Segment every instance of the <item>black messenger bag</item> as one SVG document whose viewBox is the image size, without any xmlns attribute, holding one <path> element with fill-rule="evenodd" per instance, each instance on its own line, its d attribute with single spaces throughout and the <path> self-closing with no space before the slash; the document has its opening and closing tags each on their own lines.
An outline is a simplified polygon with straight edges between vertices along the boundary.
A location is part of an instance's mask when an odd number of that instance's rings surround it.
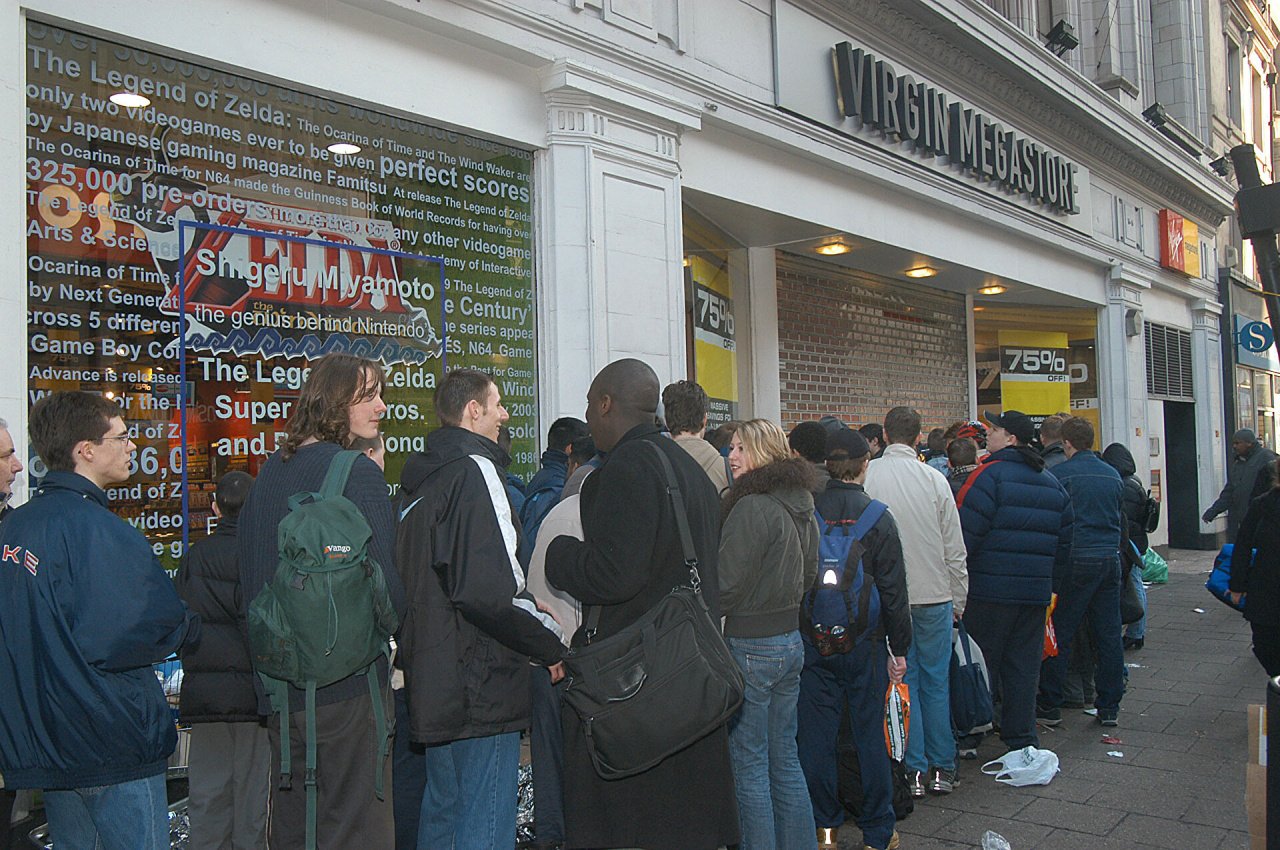
<svg viewBox="0 0 1280 850">
<path fill-rule="evenodd" d="M 701 595 L 697 561 L 680 491 L 669 460 L 657 446 L 653 446 L 663 466 L 689 575 L 689 584 L 678 586 L 633 624 L 602 640 L 591 642 L 600 617 L 600 606 L 592 606 L 585 623 L 588 645 L 570 650 L 563 659 L 568 674 L 563 700 L 580 718 L 595 770 L 602 779 L 617 779 L 641 773 L 712 732 L 731 718 L 743 700 L 743 677 Z"/>
</svg>

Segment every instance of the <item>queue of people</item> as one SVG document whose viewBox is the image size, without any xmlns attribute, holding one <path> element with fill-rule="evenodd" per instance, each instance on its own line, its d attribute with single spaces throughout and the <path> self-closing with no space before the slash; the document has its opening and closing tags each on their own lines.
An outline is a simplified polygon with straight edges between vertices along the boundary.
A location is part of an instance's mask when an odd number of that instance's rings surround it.
<svg viewBox="0 0 1280 850">
<path fill-rule="evenodd" d="M 478 369 L 452 369 L 434 393 L 439 427 L 405 464 L 396 500 L 388 499 L 382 468 L 383 369 L 375 362 L 335 354 L 318 361 L 302 389 L 284 444 L 257 474 L 226 473 L 213 493 L 217 532 L 191 547 L 171 583 L 142 534 L 108 511 L 106 489 L 128 480 L 132 437 L 114 402 L 88 392 L 53 393 L 30 411 L 31 443 L 49 471 L 28 504 L 14 511 L 0 498 L 0 771 L 8 788 L 41 788 L 57 847 L 167 848 L 165 767 L 177 736 L 152 666 L 177 652 L 185 666 L 180 718 L 191 727 L 189 810 L 192 848 L 514 848 L 521 734 L 531 735 L 537 848 L 835 848 L 847 819 L 836 776 L 842 724 L 857 753 L 864 802 L 855 820 L 866 848 L 898 848 L 893 789 L 903 783 L 913 798 L 950 794 L 961 780 L 958 757 L 972 754 L 951 729 L 949 673 L 954 626 L 962 621 L 987 660 L 1001 739 L 1010 750 L 1039 745 L 1038 724 L 1060 723 L 1065 675 L 1077 632 L 1090 638 L 1098 723 L 1119 725 L 1125 648 L 1142 648 L 1141 624 L 1124 640 L 1119 615 L 1127 546 L 1144 553 L 1146 496 L 1124 445 L 1096 454 L 1090 422 L 1062 414 L 1037 424 L 1014 409 L 923 433 L 920 413 L 903 406 L 858 429 L 829 416 L 784 430 L 767 419 L 731 423 L 709 436 L 707 393 L 690 380 L 662 387 L 653 369 L 635 359 L 610 363 L 589 386 L 585 418 L 555 421 L 533 486 L 512 479 L 501 433 L 508 417 L 497 382 Z M 705 602 L 742 677 L 743 703 L 725 724 L 635 775 L 605 779 L 593 759 L 592 722 L 563 705 L 567 657 L 626 629 L 687 579 L 691 546 Z M 1256 652 L 1270 673 L 1280 671 L 1280 624 L 1277 620 L 1280 484 L 1255 485 L 1267 457 L 1239 432 L 1238 462 L 1222 498 L 1244 551 L 1230 589 L 1247 596 Z M 885 745 L 885 690 L 905 681 L 912 703 L 903 763 L 892 762 Z M 0 421 L 0 497 L 23 468 Z M 1046 614 L 1055 595 L 1060 654 L 1042 661 Z M 333 660 L 360 640 L 373 650 Z"/>
</svg>

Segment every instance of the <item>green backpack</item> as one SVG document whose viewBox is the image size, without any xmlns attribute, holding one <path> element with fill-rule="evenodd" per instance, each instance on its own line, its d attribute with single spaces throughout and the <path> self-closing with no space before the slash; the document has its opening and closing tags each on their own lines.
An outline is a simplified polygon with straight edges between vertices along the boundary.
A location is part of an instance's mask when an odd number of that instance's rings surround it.
<svg viewBox="0 0 1280 850">
<path fill-rule="evenodd" d="M 368 554 L 372 531 L 357 506 L 342 495 L 358 451 L 343 451 L 334 457 L 320 491 L 294 494 L 289 500 L 290 513 L 280 523 L 278 533 L 279 564 L 274 577 L 250 604 L 247 615 L 250 645 L 256 669 L 280 721 L 282 791 L 291 788 L 291 763 L 289 727 L 289 684 L 305 689 L 306 759 L 306 848 L 316 847 L 316 773 L 315 690 L 361 672 L 367 677 L 375 722 L 374 739 L 375 792 L 383 800 L 382 765 L 391 747 L 375 665 L 377 658 L 390 656 L 389 638 L 399 626 L 382 571 Z"/>
</svg>

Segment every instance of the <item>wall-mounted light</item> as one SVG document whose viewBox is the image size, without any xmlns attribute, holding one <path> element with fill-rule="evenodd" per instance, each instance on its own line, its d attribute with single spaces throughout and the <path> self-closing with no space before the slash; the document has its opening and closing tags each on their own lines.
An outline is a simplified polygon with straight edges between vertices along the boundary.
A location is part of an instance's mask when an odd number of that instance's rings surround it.
<svg viewBox="0 0 1280 850">
<path fill-rule="evenodd" d="M 336 155 L 350 156 L 358 153 L 363 149 L 358 145 L 347 142 L 335 142 L 327 146 L 327 150 Z"/>
<path fill-rule="evenodd" d="M 127 91 L 122 91 L 110 95 L 109 100 L 113 103 L 123 108 L 141 108 L 151 105 L 150 99 L 140 94 Z"/>
<path fill-rule="evenodd" d="M 981 295 L 999 295 L 1004 293 L 1007 291 L 1007 287 L 1001 284 L 991 283 L 978 288 L 977 293 Z"/>
<path fill-rule="evenodd" d="M 1065 19 L 1061 19 L 1054 26 L 1048 34 L 1046 44 L 1047 48 L 1057 56 L 1061 57 L 1067 52 L 1079 46 L 1079 40 L 1074 34 L 1073 28 Z"/>
<path fill-rule="evenodd" d="M 1228 154 L 1224 153 L 1216 159 L 1210 160 L 1209 165 L 1210 169 L 1215 173 L 1224 178 L 1228 178 L 1231 170 L 1231 162 Z"/>
<path fill-rule="evenodd" d="M 926 266 L 918 266 L 902 271 L 904 275 L 911 278 L 928 278 L 938 275 L 938 270 L 932 267 Z"/>
<path fill-rule="evenodd" d="M 1185 151 L 1197 157 L 1205 152 L 1205 148 L 1198 138 L 1171 116 L 1160 102 L 1155 101 L 1142 112 L 1142 116 L 1156 129 Z"/>
<path fill-rule="evenodd" d="M 828 256 L 833 256 L 845 254 L 853 250 L 855 246 L 843 238 L 836 238 L 815 246 L 813 250 L 817 253 Z"/>
</svg>

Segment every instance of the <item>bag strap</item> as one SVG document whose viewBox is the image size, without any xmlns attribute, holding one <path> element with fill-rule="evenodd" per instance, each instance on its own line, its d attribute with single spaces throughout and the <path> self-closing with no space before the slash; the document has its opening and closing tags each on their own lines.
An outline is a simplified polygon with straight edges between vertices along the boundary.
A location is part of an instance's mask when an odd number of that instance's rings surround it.
<svg viewBox="0 0 1280 850">
<path fill-rule="evenodd" d="M 326 476 L 319 492 L 322 498 L 331 498 L 341 496 L 345 489 L 346 484 L 355 461 L 361 453 L 350 450 L 344 450 L 335 455 L 331 462 Z"/>
<path fill-rule="evenodd" d="M 972 666 L 973 662 L 967 630 L 961 621 L 957 621 L 956 626 L 958 634 L 958 638 L 962 651 L 965 666 Z"/>
<path fill-rule="evenodd" d="M 374 722 L 374 786 L 375 796 L 380 800 L 385 800 L 385 786 L 383 772 L 383 765 L 390 751 L 391 737 L 387 726 L 382 690 L 379 685 L 375 660 L 363 671 L 368 683 Z M 388 670 L 391 671 L 391 654 L 389 645 L 384 648 L 384 655 L 388 660 Z"/>
<path fill-rule="evenodd" d="M 886 504 L 873 498 L 852 528 L 851 535 L 855 540 L 860 542 L 863 538 L 879 520 L 888 508 Z"/>
<path fill-rule="evenodd" d="M 666 481 L 666 490 L 674 512 L 685 564 L 689 572 L 689 584 L 703 608 L 708 609 L 701 593 L 701 580 L 697 569 L 698 561 L 685 511 L 685 504 L 670 461 L 659 446 L 649 441 L 645 441 L 658 456 Z M 603 606 L 593 605 L 587 615 L 584 634 L 588 646 L 594 638 Z"/>
<path fill-rule="evenodd" d="M 306 807 L 305 846 L 306 850 L 316 850 L 317 816 L 317 799 L 318 795 L 317 774 L 316 707 L 316 681 L 308 681 L 306 685 L 305 708 L 305 735 L 306 755 L 304 781 L 306 796 Z"/>
<path fill-rule="evenodd" d="M 1001 460 L 989 460 L 981 465 L 971 473 L 956 496 L 956 504 L 958 509 L 962 506 L 965 498 L 972 487 L 980 475 L 991 467 L 1003 461 Z"/>
<path fill-rule="evenodd" d="M 284 681 L 272 678 L 259 671 L 259 677 L 262 682 L 272 708 L 278 714 L 280 727 L 280 781 L 278 787 L 281 791 L 292 790 L 291 750 L 289 732 L 289 697 L 287 685 Z"/>
</svg>

